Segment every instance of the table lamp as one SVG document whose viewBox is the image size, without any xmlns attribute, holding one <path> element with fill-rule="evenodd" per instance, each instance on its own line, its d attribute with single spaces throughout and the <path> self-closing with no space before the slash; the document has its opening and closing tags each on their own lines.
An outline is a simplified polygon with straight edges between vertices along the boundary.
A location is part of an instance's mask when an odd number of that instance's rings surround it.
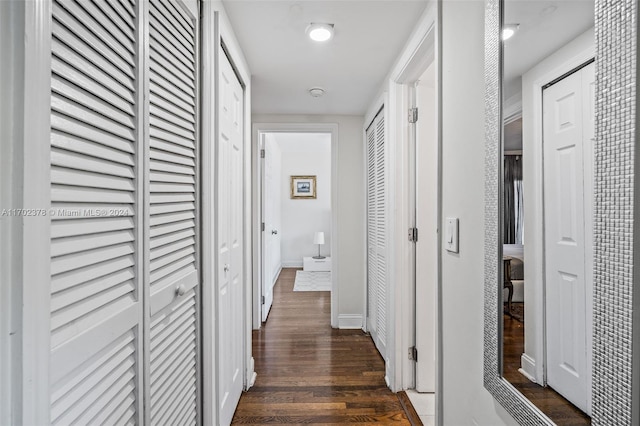
<svg viewBox="0 0 640 426">
<path fill-rule="evenodd" d="M 314 236 L 314 244 L 318 244 L 318 254 L 317 256 L 313 256 L 314 259 L 324 259 L 325 257 L 320 254 L 320 246 L 324 244 L 325 242 L 324 236 L 324 232 L 316 232 Z"/>
</svg>

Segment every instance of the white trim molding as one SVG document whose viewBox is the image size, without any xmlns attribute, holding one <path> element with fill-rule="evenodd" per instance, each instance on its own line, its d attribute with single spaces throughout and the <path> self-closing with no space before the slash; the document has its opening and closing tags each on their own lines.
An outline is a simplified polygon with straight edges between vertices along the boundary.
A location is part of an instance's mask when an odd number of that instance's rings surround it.
<svg viewBox="0 0 640 426">
<path fill-rule="evenodd" d="M 363 329 L 364 327 L 363 315 L 357 314 L 340 314 L 338 318 L 338 329 Z"/>
<path fill-rule="evenodd" d="M 20 262 L 22 285 L 21 303 L 22 309 L 21 334 L 22 349 L 21 405 L 22 411 L 15 424 L 46 424 L 50 423 L 49 366 L 50 336 L 50 217 L 46 215 L 35 218 L 21 218 L 22 240 Z M 50 141 L 51 35 L 51 0 L 25 1 L 24 10 L 24 90 L 22 167 L 22 205 L 16 208 L 50 210 Z"/>
</svg>

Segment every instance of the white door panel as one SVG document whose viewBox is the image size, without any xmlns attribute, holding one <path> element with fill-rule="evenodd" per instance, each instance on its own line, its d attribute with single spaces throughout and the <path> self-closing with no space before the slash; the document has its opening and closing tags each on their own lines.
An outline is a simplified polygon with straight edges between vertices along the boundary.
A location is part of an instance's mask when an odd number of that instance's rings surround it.
<svg viewBox="0 0 640 426">
<path fill-rule="evenodd" d="M 217 236 L 218 278 L 217 282 L 218 300 L 218 397 L 220 425 L 230 424 L 242 391 L 243 383 L 242 367 L 244 334 L 243 329 L 244 318 L 243 285 L 243 185 L 243 90 L 225 53 L 220 51 L 220 106 L 217 189 Z"/>
<path fill-rule="evenodd" d="M 593 124 L 593 107 L 583 106 L 593 101 L 589 88 L 594 74 L 591 65 L 544 89 L 543 96 L 544 120 L 544 182 L 545 222 L 547 369 L 547 383 L 583 411 L 590 412 L 590 385 L 591 381 L 590 344 L 592 283 L 590 269 L 592 265 L 592 232 L 591 207 L 593 188 L 591 173 Z"/>
<path fill-rule="evenodd" d="M 367 293 L 367 328 L 382 356 L 386 358 L 388 288 L 387 283 L 387 255 L 386 251 L 387 225 L 386 205 L 387 197 L 385 154 L 386 150 L 384 112 L 380 111 L 366 132 L 367 154 Z"/>
<path fill-rule="evenodd" d="M 266 140 L 264 146 L 265 154 L 263 162 L 263 169 L 264 173 L 263 180 L 263 219 L 265 224 L 264 241 L 264 259 L 263 290 L 264 302 L 262 308 L 262 321 L 266 321 L 273 301 L 273 289 L 279 272 L 281 268 L 281 176 L 281 153 L 277 144 L 271 140 Z"/>
<path fill-rule="evenodd" d="M 142 297 L 143 283 L 139 275 L 142 253 L 136 242 L 136 229 L 142 222 L 136 191 L 136 166 L 142 153 L 138 140 L 140 128 L 135 116 L 140 104 L 136 81 L 141 72 L 138 66 L 136 30 L 139 23 L 135 13 L 118 16 L 109 8 L 136 8 L 132 0 L 115 5 L 108 1 L 101 4 L 54 1 L 52 5 L 51 142 L 51 205 L 55 214 L 51 219 L 51 353 L 50 357 L 51 401 L 50 420 L 52 424 L 141 423 L 143 418 L 142 403 L 142 377 L 137 367 L 142 359 L 143 347 Z"/>
</svg>

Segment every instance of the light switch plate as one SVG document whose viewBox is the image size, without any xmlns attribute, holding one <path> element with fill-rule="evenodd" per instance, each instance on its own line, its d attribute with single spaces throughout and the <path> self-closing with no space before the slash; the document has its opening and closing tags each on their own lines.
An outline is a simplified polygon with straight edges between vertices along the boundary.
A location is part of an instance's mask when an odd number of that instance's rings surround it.
<svg viewBox="0 0 640 426">
<path fill-rule="evenodd" d="M 447 217 L 445 227 L 445 238 L 444 245 L 446 250 L 450 252 L 457 253 L 459 252 L 458 244 L 459 240 L 458 236 L 459 222 L 458 218 Z"/>
</svg>

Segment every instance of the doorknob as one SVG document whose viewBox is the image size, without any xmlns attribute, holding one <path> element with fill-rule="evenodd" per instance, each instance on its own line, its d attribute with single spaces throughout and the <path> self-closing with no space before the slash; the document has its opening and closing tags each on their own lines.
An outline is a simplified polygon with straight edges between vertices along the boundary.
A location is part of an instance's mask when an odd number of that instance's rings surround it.
<svg viewBox="0 0 640 426">
<path fill-rule="evenodd" d="M 225 264 L 223 269 L 224 269 L 225 272 L 228 272 L 229 270 L 229 264 Z"/>
<path fill-rule="evenodd" d="M 274 235 L 278 234 L 278 231 L 277 230 L 273 230 L 271 231 L 272 235 Z"/>
<path fill-rule="evenodd" d="M 185 286 L 184 285 L 180 285 L 176 288 L 175 292 L 177 296 L 182 296 L 185 294 L 186 290 Z"/>
</svg>

